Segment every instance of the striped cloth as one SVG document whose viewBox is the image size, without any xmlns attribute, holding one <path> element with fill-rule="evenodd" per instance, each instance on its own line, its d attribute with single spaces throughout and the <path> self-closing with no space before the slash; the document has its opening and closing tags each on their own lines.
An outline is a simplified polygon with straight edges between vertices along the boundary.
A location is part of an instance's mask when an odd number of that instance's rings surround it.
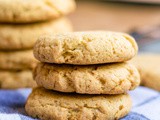
<svg viewBox="0 0 160 120">
<path fill-rule="evenodd" d="M 133 102 L 133 106 L 131 112 L 125 117 L 120 120 L 159 120 L 160 118 L 160 96 L 159 92 L 153 90 L 148 88 L 143 87 L 139 87 L 135 90 L 128 93 L 131 95 Z M 17 90 L 0 90 L 0 120 L 36 120 L 28 116 L 27 115 L 24 109 L 25 102 L 27 98 L 31 91 L 31 89 L 21 89 Z"/>
</svg>

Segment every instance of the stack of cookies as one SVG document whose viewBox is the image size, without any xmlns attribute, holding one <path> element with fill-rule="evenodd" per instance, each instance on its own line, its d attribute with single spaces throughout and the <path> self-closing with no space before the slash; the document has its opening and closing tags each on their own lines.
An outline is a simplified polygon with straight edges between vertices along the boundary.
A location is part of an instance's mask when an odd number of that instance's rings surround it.
<svg viewBox="0 0 160 120">
<path fill-rule="evenodd" d="M 39 35 L 46 34 L 61 32 L 68 32 L 72 31 L 72 27 L 70 21 L 63 16 L 71 12 L 75 9 L 75 4 L 74 0 L 60 0 L 13 0 L 0 0 L 0 88 L 11 89 L 26 87 L 33 87 L 37 84 L 33 81 L 32 74 L 32 70 L 36 65 L 38 61 L 33 57 L 33 53 L 32 49 Z"/>
<path fill-rule="evenodd" d="M 128 90 L 133 90 L 139 85 L 140 81 L 139 73 L 135 67 L 129 63 L 125 62 L 135 56 L 138 50 L 137 45 L 135 41 L 132 37 L 128 35 L 123 33 L 111 32 L 99 32 L 76 32 L 59 34 L 55 34 L 51 36 L 41 36 L 34 46 L 34 54 L 35 58 L 41 62 L 35 69 L 34 74 L 34 78 L 37 83 L 39 87 L 35 88 L 30 95 L 26 103 L 25 109 L 28 114 L 33 117 L 37 117 L 44 120 L 113 120 L 121 118 L 128 114 L 131 108 L 131 101 L 130 97 L 127 93 Z"/>
</svg>

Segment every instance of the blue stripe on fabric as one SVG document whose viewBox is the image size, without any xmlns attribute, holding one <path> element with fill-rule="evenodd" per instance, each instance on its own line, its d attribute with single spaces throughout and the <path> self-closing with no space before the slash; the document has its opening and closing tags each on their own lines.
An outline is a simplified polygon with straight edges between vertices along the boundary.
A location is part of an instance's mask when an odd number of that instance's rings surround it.
<svg viewBox="0 0 160 120">
<path fill-rule="evenodd" d="M 142 115 L 134 112 L 130 112 L 127 116 L 119 120 L 151 120 Z"/>
</svg>

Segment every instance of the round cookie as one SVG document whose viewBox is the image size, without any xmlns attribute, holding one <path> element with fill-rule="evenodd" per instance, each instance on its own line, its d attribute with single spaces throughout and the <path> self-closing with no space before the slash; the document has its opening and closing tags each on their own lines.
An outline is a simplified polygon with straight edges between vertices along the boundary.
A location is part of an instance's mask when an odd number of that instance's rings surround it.
<svg viewBox="0 0 160 120">
<path fill-rule="evenodd" d="M 10 89 L 25 88 L 34 87 L 36 86 L 36 82 L 34 81 L 32 76 L 32 72 L 31 70 L 15 71 L 4 71 L 0 70 L 0 88 L 5 89 Z"/>
<path fill-rule="evenodd" d="M 25 24 L 19 24 L 21 25 L 13 24 L 0 24 L 0 49 L 3 50 L 13 50 L 26 49 L 33 48 L 34 45 L 38 37 L 43 34 L 48 34 L 60 32 L 67 32 L 72 31 L 72 26 L 70 22 L 67 18 L 60 18 L 58 19 L 41 23 Z"/>
<path fill-rule="evenodd" d="M 33 51 L 31 50 L 25 50 L 23 51 L 13 51 L 11 52 L 7 51 L 9 52 L 0 51 L 0 69 L 7 70 L 15 70 L 30 69 L 34 68 L 37 65 L 38 61 L 34 58 L 33 53 Z"/>
<path fill-rule="evenodd" d="M 0 14 L 0 22 L 11 23 L 28 23 L 47 20 L 54 19 L 67 14 L 71 12 L 75 9 L 75 1 L 73 0 L 38 0 L 34 0 L 34 2 L 33 4 L 33 0 L 14 0 L 14 3 L 13 0 L 0 0 L 0 9 L 1 7 Z"/>
<path fill-rule="evenodd" d="M 71 94 L 56 92 L 42 88 L 35 88 L 30 95 L 26 103 L 25 108 L 27 114 L 35 118 L 35 117 L 39 118 L 43 120 L 95 120 L 118 120 L 118 119 L 123 117 L 128 114 L 131 108 L 131 100 L 129 95 L 128 94 L 114 95 L 89 95 Z"/>
<path fill-rule="evenodd" d="M 62 64 L 60 63 L 71 64 L 85 65 L 88 64 L 97 64 L 104 63 L 119 62 L 126 61 L 132 58 L 137 52 L 138 48 L 134 38 L 128 35 L 123 33 L 113 32 L 104 32 L 97 31 L 93 32 L 79 32 L 63 33 L 55 34 L 51 36 L 48 35 L 40 37 L 36 43 L 34 47 L 34 55 L 38 60 L 42 62 L 55 63 Z"/>
<path fill-rule="evenodd" d="M 141 54 L 137 56 L 132 60 L 131 59 L 131 63 L 135 65 L 138 69 L 140 74 L 141 80 L 141 85 L 154 89 L 160 91 L 160 55 L 158 54 L 154 54 L 148 53 L 150 54 Z"/>
<path fill-rule="evenodd" d="M 47 89 L 50 89 L 63 92 L 74 92 L 84 94 L 121 94 L 126 92 L 129 90 L 135 89 L 139 84 L 140 83 L 140 79 L 139 74 L 136 68 L 130 64 L 126 63 L 107 64 L 99 65 L 84 66 L 64 65 L 59 65 L 53 64 L 41 63 L 35 68 L 34 73 L 34 79 L 40 87 L 41 86 L 42 86 Z"/>
</svg>

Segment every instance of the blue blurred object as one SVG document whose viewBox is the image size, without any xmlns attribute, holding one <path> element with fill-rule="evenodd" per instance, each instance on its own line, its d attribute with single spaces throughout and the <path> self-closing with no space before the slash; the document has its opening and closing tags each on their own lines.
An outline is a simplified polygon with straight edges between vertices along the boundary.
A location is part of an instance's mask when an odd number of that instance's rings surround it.
<svg viewBox="0 0 160 120">
<path fill-rule="evenodd" d="M 148 88 L 143 87 L 139 87 L 135 90 L 128 93 L 131 95 L 133 102 L 133 106 L 131 112 L 125 117 L 120 120 L 159 120 L 160 116 L 160 96 L 159 92 L 153 90 Z M 27 115 L 24 109 L 25 103 L 27 98 L 31 91 L 31 89 L 21 89 L 17 90 L 0 90 L 0 120 L 36 120 L 28 116 Z"/>
<path fill-rule="evenodd" d="M 151 52 L 156 53 L 160 53 L 160 26 L 156 26 L 152 28 L 145 28 L 138 30 L 134 30 L 129 33 L 136 39 L 136 40 L 138 44 L 139 48 L 139 52 L 148 52 L 153 53 Z"/>
<path fill-rule="evenodd" d="M 160 53 L 160 40 L 158 41 L 150 42 L 150 43 L 140 47 L 139 50 L 141 52 L 145 52 L 156 53 Z"/>
</svg>

